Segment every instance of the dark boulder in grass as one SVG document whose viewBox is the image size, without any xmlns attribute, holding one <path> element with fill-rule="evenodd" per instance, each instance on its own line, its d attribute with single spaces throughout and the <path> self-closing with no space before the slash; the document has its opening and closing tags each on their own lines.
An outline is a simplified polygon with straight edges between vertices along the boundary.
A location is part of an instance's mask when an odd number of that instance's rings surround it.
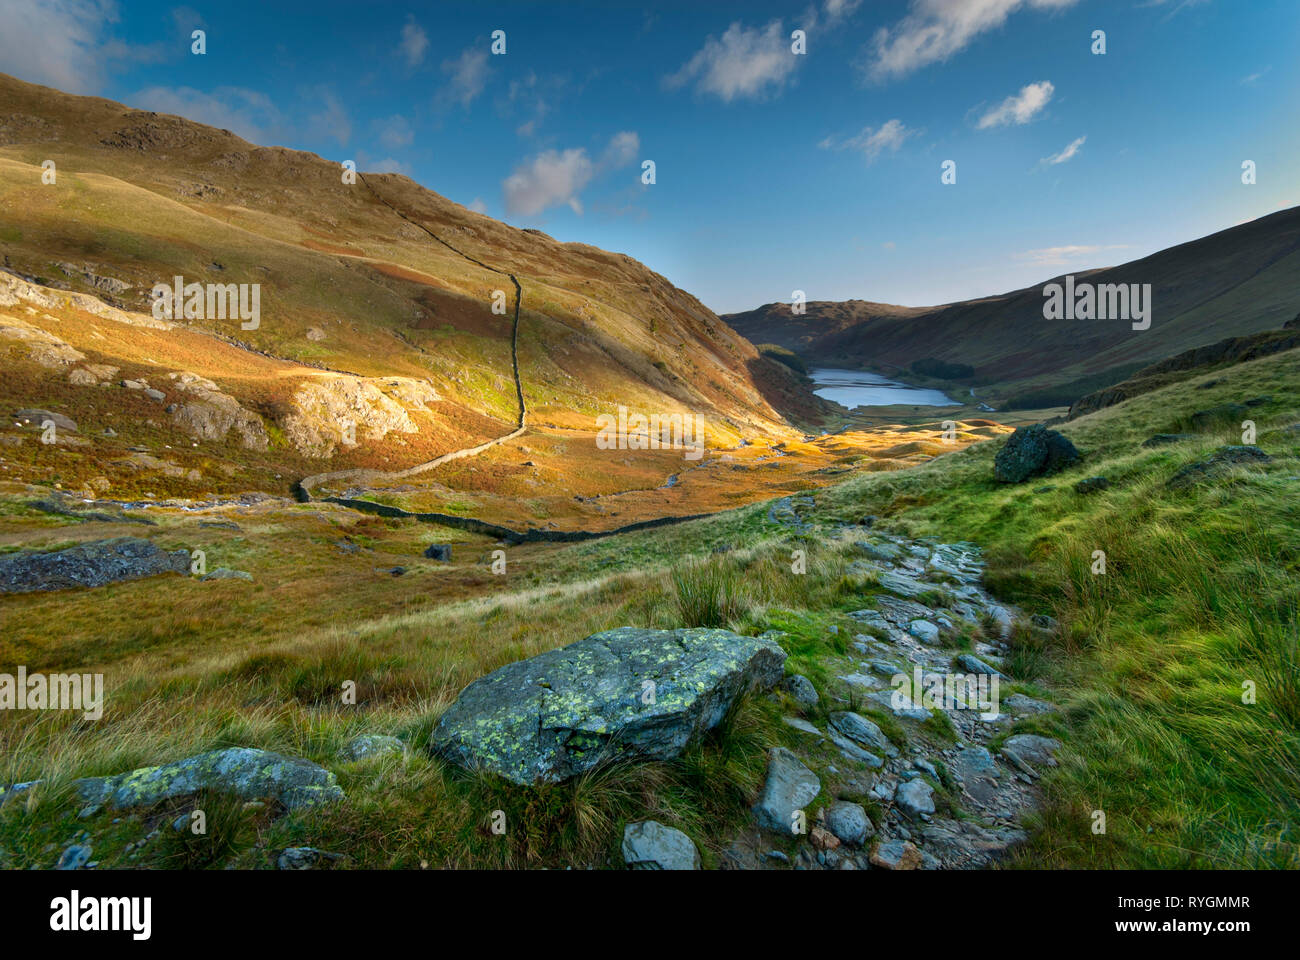
<svg viewBox="0 0 1300 960">
<path fill-rule="evenodd" d="M 1002 483 L 1020 483 L 1032 477 L 1050 475 L 1078 461 L 1081 457 L 1071 441 L 1058 431 L 1050 430 L 1039 423 L 1028 427 L 1018 428 L 1006 441 L 995 457 L 995 478 Z"/>
<path fill-rule="evenodd" d="M 23 551 L 0 557 L 0 594 L 97 587 L 116 582 L 143 578 L 165 573 L 189 573 L 190 557 L 186 550 L 168 552 L 147 539 L 124 537 L 84 543 L 63 550 L 43 552 Z"/>
<path fill-rule="evenodd" d="M 452 558 L 452 546 L 445 544 L 432 544 L 424 551 L 424 557 L 443 562 L 451 562 Z"/>
<path fill-rule="evenodd" d="M 1215 454 L 1205 460 L 1192 463 L 1182 468 L 1166 482 L 1166 486 L 1173 489 L 1186 488 L 1202 482 L 1214 479 L 1227 473 L 1235 466 L 1269 463 L 1273 459 L 1256 446 L 1248 445 L 1230 445 L 1221 447 Z"/>
<path fill-rule="evenodd" d="M 1110 485 L 1109 479 L 1103 476 L 1095 476 L 1078 481 L 1074 487 L 1076 493 L 1083 494 L 1087 494 L 1108 489 Z"/>
<path fill-rule="evenodd" d="M 598 633 L 570 645 L 501 668 L 467 686 L 437 724 L 430 739 L 431 752 L 465 768 L 489 770 L 515 783 L 561 782 L 613 760 L 670 760 L 722 720 L 741 696 L 753 689 L 769 689 L 782 679 L 786 654 L 772 639 L 741 636 L 723 629 L 691 628 L 664 630 L 625 627 Z"/>
</svg>

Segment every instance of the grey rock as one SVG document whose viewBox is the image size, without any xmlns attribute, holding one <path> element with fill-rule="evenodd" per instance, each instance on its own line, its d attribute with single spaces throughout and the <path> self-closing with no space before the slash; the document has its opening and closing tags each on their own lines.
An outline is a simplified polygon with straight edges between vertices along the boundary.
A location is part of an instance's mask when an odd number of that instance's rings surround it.
<svg viewBox="0 0 1300 960">
<path fill-rule="evenodd" d="M 1110 485 L 1109 479 L 1103 476 L 1095 476 L 1080 480 L 1074 485 L 1075 492 L 1081 494 L 1087 494 L 1108 489 Z"/>
<path fill-rule="evenodd" d="M 845 736 L 858 743 L 891 757 L 898 756 L 898 751 L 879 726 L 869 719 L 853 712 L 843 711 L 830 714 L 830 723 Z"/>
<path fill-rule="evenodd" d="M 626 864 L 633 869 L 668 870 L 696 870 L 700 868 L 700 855 L 693 841 L 681 831 L 650 820 L 626 825 L 622 845 L 622 853 Z"/>
<path fill-rule="evenodd" d="M 867 751 L 849 739 L 832 726 L 828 730 L 828 736 L 834 745 L 839 748 L 846 759 L 862 763 L 873 769 L 878 769 L 883 766 L 884 761 L 879 757 Z"/>
<path fill-rule="evenodd" d="M 918 868 L 922 863 L 920 851 L 910 842 L 903 840 L 890 840 L 878 844 L 871 854 L 870 861 L 874 866 L 890 870 L 913 870 Z"/>
<path fill-rule="evenodd" d="M 1036 699 L 1017 693 L 1002 700 L 1002 704 L 1012 710 L 1019 713 L 1038 714 L 1053 712 L 1057 709 L 1055 705 L 1045 701 Z"/>
<path fill-rule="evenodd" d="M 272 798 L 293 809 L 341 800 L 344 795 L 332 773 L 305 759 L 288 757 L 257 748 L 235 747 L 210 752 L 159 766 L 142 768 L 120 775 L 79 780 L 74 783 L 84 803 L 116 809 L 150 806 L 168 799 L 191 796 L 203 790 L 211 790 L 233 794 L 244 799 Z"/>
<path fill-rule="evenodd" d="M 1166 482 L 1166 486 L 1172 489 L 1186 488 L 1196 484 L 1217 478 L 1229 472 L 1236 466 L 1270 463 L 1273 459 L 1256 446 L 1245 445 L 1243 446 L 1223 446 L 1214 454 L 1205 460 L 1192 463 L 1180 469 Z"/>
<path fill-rule="evenodd" d="M 826 826 L 841 842 L 854 846 L 861 846 L 865 840 L 874 834 L 875 829 L 862 805 L 846 801 L 836 801 L 826 808 Z"/>
<path fill-rule="evenodd" d="M 451 545 L 441 544 L 432 544 L 424 552 L 424 557 L 444 562 L 452 562 L 452 549 Z"/>
<path fill-rule="evenodd" d="M 815 707 L 819 702 L 819 696 L 814 685 L 803 675 L 795 674 L 785 679 L 782 686 L 793 698 L 797 702 L 806 707 Z"/>
<path fill-rule="evenodd" d="M 924 593 L 935 589 L 935 585 L 922 583 L 915 579 L 893 571 L 885 571 L 878 576 L 880 586 L 896 594 L 910 598 L 914 598 Z"/>
<path fill-rule="evenodd" d="M 406 750 L 405 744 L 397 737 L 386 735 L 365 734 L 352 738 L 338 753 L 342 759 L 353 762 L 380 756 L 405 754 Z"/>
<path fill-rule="evenodd" d="M 754 809 L 757 822 L 761 828 L 785 834 L 791 833 L 796 811 L 804 810 L 821 791 L 820 779 L 786 748 L 777 747 L 770 750 L 767 775 L 762 794 Z"/>
<path fill-rule="evenodd" d="M 0 557 L 0 593 L 19 593 L 76 588 L 93 588 L 116 582 L 139 579 L 165 573 L 188 573 L 190 556 L 186 550 L 168 552 L 147 539 L 124 537 L 107 540 L 89 542 L 58 551 L 21 551 Z"/>
<path fill-rule="evenodd" d="M 201 578 L 201 582 L 232 579 L 237 579 L 252 582 L 254 578 L 251 574 L 245 571 L 236 570 L 222 567 L 214 569 Z"/>
<path fill-rule="evenodd" d="M 932 646 L 940 646 L 940 630 L 938 626 L 928 620 L 918 619 L 910 622 L 907 628 L 908 633 L 924 644 Z"/>
<path fill-rule="evenodd" d="M 976 657 L 970 654 L 962 654 L 955 658 L 956 664 L 969 673 L 996 676 L 1006 680 L 1005 675 L 995 668 Z"/>
<path fill-rule="evenodd" d="M 152 388 L 146 388 L 144 391 L 145 395 L 157 401 L 162 401 L 166 399 L 166 395 L 162 392 Z"/>
<path fill-rule="evenodd" d="M 59 870 L 73 870 L 80 869 L 88 864 L 92 851 L 91 845 L 85 844 L 73 844 L 64 849 L 54 869 Z"/>
<path fill-rule="evenodd" d="M 855 547 L 871 559 L 886 563 L 892 562 L 900 556 L 902 551 L 897 545 L 888 542 L 876 543 L 862 541 L 855 543 Z"/>
<path fill-rule="evenodd" d="M 786 724 L 798 730 L 820 738 L 825 736 L 820 729 L 811 723 L 801 718 L 789 716 L 784 716 L 783 720 Z"/>
<path fill-rule="evenodd" d="M 933 788 L 923 780 L 917 779 L 899 784 L 894 797 L 895 805 L 907 815 L 913 819 L 918 819 L 923 815 L 933 814 L 935 810 L 933 799 Z"/>
<path fill-rule="evenodd" d="M 1031 734 L 1020 734 L 1008 738 L 1002 745 L 1002 753 L 1014 753 L 1018 759 L 1031 763 L 1036 763 L 1054 767 L 1058 764 L 1053 755 L 1061 745 L 1060 740 Z"/>
<path fill-rule="evenodd" d="M 433 753 L 461 766 L 490 770 L 516 783 L 561 782 L 613 759 L 672 759 L 706 731 L 717 725 L 740 696 L 752 689 L 769 689 L 781 679 L 786 655 L 774 641 L 737 635 L 727 630 L 699 628 L 664 630 L 624 627 L 595 634 L 573 644 L 501 668 L 469 685 L 438 721 L 429 743 Z M 653 683 L 653 702 L 648 702 L 646 682 Z"/>
<path fill-rule="evenodd" d="M 329 866 L 343 859 L 342 854 L 328 852 L 312 847 L 289 847 L 281 852 L 277 859 L 277 869 L 282 870 L 309 870 L 324 866 Z"/>
<path fill-rule="evenodd" d="M 25 408 L 18 410 L 15 414 L 15 419 L 32 423 L 38 427 L 47 420 L 52 421 L 55 425 L 57 431 L 71 432 L 76 433 L 78 429 L 77 423 L 66 415 L 38 408 Z"/>
<path fill-rule="evenodd" d="M 881 691 L 871 694 L 868 698 L 895 716 L 913 720 L 924 721 L 931 716 L 930 711 L 924 707 L 917 704 L 906 694 L 898 690 L 892 691 Z M 895 693 L 898 697 L 898 705 L 894 704 Z"/>
<path fill-rule="evenodd" d="M 1078 461 L 1080 457 L 1076 448 L 1063 434 L 1045 427 L 1040 423 L 1016 429 L 995 455 L 995 480 L 1005 483 L 1020 483 L 1032 477 L 1050 475 Z"/>
</svg>

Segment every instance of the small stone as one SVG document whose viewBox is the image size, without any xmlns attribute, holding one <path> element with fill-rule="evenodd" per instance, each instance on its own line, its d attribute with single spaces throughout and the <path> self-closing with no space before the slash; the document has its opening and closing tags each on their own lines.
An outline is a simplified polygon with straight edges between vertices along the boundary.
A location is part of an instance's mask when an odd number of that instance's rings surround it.
<svg viewBox="0 0 1300 960">
<path fill-rule="evenodd" d="M 385 755 L 402 755 L 407 751 L 404 743 L 395 736 L 371 734 L 364 734 L 353 738 L 339 751 L 339 756 L 343 759 L 353 762 Z"/>
<path fill-rule="evenodd" d="M 74 870 L 79 869 L 87 865 L 92 852 L 91 846 L 87 844 L 73 844 L 64 849 L 54 869 L 59 870 Z"/>
<path fill-rule="evenodd" d="M 320 866 L 328 867 L 343 859 L 343 855 L 324 851 L 311 847 L 291 847 L 283 850 L 277 859 L 277 868 L 281 870 L 306 870 L 315 869 Z"/>
<path fill-rule="evenodd" d="M 762 794 L 754 810 L 759 827 L 788 835 L 794 824 L 794 813 L 804 809 L 820 792 L 821 786 L 819 778 L 788 749 L 777 747 L 770 750 L 767 776 Z"/>
<path fill-rule="evenodd" d="M 443 544 L 432 544 L 424 552 L 424 557 L 444 562 L 452 562 L 452 549 L 451 545 Z"/>
<path fill-rule="evenodd" d="M 841 841 L 852 846 L 861 846 L 866 839 L 874 833 L 874 828 L 863 806 L 859 804 L 846 801 L 836 801 L 827 808 L 826 823 L 829 830 Z"/>
<path fill-rule="evenodd" d="M 923 815 L 933 814 L 935 810 L 933 799 L 933 789 L 926 781 L 919 779 L 915 779 L 900 784 L 895 794 L 894 802 L 905 814 L 914 819 L 918 819 Z"/>
<path fill-rule="evenodd" d="M 806 707 L 815 707 L 819 702 L 819 696 L 815 687 L 804 675 L 795 674 L 786 678 L 783 683 L 783 688 L 797 702 Z"/>
<path fill-rule="evenodd" d="M 634 869 L 665 870 L 696 870 L 700 868 L 700 855 L 694 842 L 680 830 L 650 820 L 636 823 L 630 823 L 625 826 L 622 848 L 623 857 L 628 866 Z"/>
<path fill-rule="evenodd" d="M 1095 476 L 1078 481 L 1074 487 L 1076 493 L 1081 494 L 1087 494 L 1108 489 L 1110 485 L 1110 481 L 1105 476 Z"/>
<path fill-rule="evenodd" d="M 871 854 L 870 861 L 874 866 L 890 870 L 915 870 L 922 864 L 920 852 L 912 843 L 901 840 L 890 840 L 877 845 Z"/>
</svg>

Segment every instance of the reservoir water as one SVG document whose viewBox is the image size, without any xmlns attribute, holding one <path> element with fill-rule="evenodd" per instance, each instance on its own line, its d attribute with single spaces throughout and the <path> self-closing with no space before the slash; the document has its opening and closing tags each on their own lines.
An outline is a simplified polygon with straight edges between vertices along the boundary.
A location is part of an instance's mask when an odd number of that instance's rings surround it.
<svg viewBox="0 0 1300 960">
<path fill-rule="evenodd" d="M 814 393 L 851 409 L 857 406 L 878 406 L 899 404 L 921 406 L 962 406 L 937 390 L 920 388 L 890 380 L 875 373 L 833 368 L 812 368 L 809 373 L 815 384 Z"/>
</svg>

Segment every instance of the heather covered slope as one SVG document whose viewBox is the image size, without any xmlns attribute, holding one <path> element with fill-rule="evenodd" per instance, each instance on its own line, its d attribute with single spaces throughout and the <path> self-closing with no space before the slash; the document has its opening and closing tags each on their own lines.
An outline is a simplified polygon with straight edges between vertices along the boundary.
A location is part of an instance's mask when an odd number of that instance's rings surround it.
<svg viewBox="0 0 1300 960">
<path fill-rule="evenodd" d="M 793 317 L 788 304 L 773 304 L 723 318 L 752 340 L 790 345 L 814 361 L 905 367 L 926 357 L 975 367 L 974 383 L 998 385 L 1003 394 L 1155 361 L 1228 336 L 1242 336 L 1277 328 L 1300 312 L 1300 208 L 1293 207 L 1116 267 L 1075 272 L 1076 280 L 1099 284 L 1151 284 L 1153 308 L 1150 329 L 1134 332 L 1129 320 L 1044 320 L 1044 285 L 1064 278 L 1044 279 L 1042 284 L 994 297 L 924 308 L 906 308 L 856 301 L 841 303 L 809 302 L 805 316 Z"/>
</svg>

